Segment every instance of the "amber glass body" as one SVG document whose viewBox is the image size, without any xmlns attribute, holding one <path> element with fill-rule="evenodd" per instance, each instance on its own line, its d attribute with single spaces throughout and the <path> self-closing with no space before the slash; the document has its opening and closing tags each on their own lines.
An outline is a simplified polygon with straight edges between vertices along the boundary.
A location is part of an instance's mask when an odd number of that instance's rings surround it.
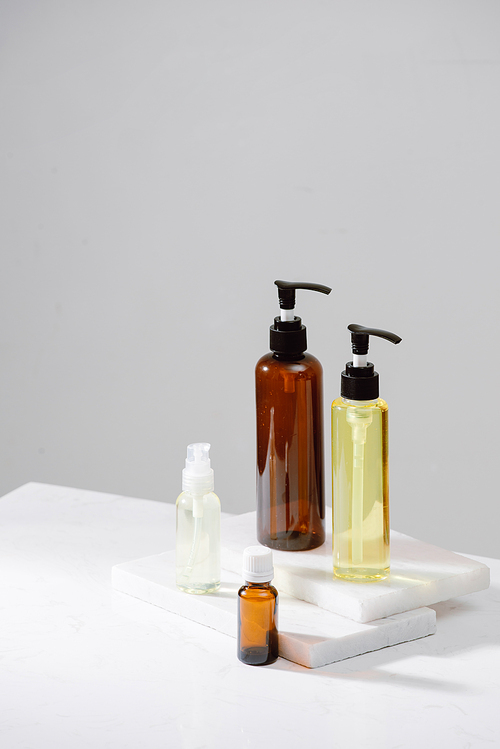
<svg viewBox="0 0 500 749">
<path fill-rule="evenodd" d="M 297 551 L 312 549 L 322 545 L 325 539 L 324 521 L 323 417 L 322 394 L 322 366 L 314 356 L 304 353 L 292 359 L 270 352 L 259 360 L 256 366 L 257 460 L 257 535 L 260 543 L 274 549 Z"/>
<path fill-rule="evenodd" d="M 266 665 L 277 661 L 279 648 L 277 623 L 278 601 L 278 591 L 268 582 L 262 583 L 248 583 L 240 588 L 238 592 L 238 621 L 237 652 L 239 660 L 249 665 Z"/>
</svg>

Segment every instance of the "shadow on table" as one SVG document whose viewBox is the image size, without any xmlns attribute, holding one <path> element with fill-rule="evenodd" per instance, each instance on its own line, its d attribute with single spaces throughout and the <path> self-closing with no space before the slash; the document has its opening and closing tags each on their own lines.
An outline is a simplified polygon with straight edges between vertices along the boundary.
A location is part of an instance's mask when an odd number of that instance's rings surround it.
<svg viewBox="0 0 500 749">
<path fill-rule="evenodd" d="M 452 692 L 461 692 L 470 691 L 470 687 L 432 677 L 390 673 L 384 670 L 392 663 L 422 656 L 429 658 L 446 658 L 457 654 L 470 652 L 478 648 L 486 648 L 500 645 L 500 629 L 498 625 L 498 619 L 494 614 L 500 612 L 500 588 L 493 586 L 486 590 L 430 606 L 437 613 L 437 630 L 436 634 L 350 658 L 315 669 L 309 669 L 281 658 L 268 668 L 314 674 L 334 679 L 344 679 L 396 684 L 403 687 L 421 688 L 427 690 L 446 690 Z"/>
</svg>

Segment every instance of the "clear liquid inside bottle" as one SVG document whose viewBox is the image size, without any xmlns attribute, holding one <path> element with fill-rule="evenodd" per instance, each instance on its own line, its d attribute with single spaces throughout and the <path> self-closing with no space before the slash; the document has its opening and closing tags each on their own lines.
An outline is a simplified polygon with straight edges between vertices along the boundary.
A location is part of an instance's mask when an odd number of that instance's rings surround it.
<svg viewBox="0 0 500 749">
<path fill-rule="evenodd" d="M 176 503 L 176 585 L 182 591 L 193 594 L 200 594 L 214 592 L 220 587 L 220 500 L 214 492 L 198 496 L 186 491 L 180 494 Z"/>
</svg>

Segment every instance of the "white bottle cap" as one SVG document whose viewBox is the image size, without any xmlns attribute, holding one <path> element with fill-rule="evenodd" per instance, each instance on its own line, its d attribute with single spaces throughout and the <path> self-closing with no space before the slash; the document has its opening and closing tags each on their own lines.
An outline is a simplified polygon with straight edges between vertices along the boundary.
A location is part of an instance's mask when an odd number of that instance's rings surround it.
<svg viewBox="0 0 500 749">
<path fill-rule="evenodd" d="M 182 472 L 182 489 L 196 494 L 205 494 L 214 490 L 214 472 L 210 465 L 209 451 L 210 447 L 210 443 L 194 443 L 187 446 L 187 457 L 185 463 L 185 467 Z"/>
<path fill-rule="evenodd" d="M 245 581 L 252 582 L 268 582 L 272 580 L 274 576 L 273 557 L 272 550 L 262 546 L 250 546 L 245 549 L 243 555 L 243 577 Z"/>
</svg>

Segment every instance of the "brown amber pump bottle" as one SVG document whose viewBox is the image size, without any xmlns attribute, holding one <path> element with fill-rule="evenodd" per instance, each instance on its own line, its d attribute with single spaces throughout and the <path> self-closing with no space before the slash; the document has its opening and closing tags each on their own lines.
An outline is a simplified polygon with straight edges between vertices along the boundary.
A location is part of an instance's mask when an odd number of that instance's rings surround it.
<svg viewBox="0 0 500 749">
<path fill-rule="evenodd" d="M 278 606 L 278 592 L 271 584 L 274 574 L 272 551 L 261 546 L 252 546 L 245 549 L 243 557 L 243 577 L 246 583 L 238 590 L 238 615 L 237 654 L 240 661 L 249 665 L 266 665 L 275 662 L 278 657 L 279 646 L 277 622 Z"/>
<path fill-rule="evenodd" d="M 322 366 L 315 357 L 307 352 L 306 329 L 300 318 L 294 315 L 296 289 L 305 289 L 328 294 L 332 291 L 329 287 L 317 284 L 276 280 L 281 313 L 270 328 L 270 352 L 261 358 L 256 365 L 257 465 L 257 535 L 260 543 L 273 549 L 299 551 L 316 548 L 325 541 L 324 520 L 323 417 L 322 392 Z"/>
</svg>

